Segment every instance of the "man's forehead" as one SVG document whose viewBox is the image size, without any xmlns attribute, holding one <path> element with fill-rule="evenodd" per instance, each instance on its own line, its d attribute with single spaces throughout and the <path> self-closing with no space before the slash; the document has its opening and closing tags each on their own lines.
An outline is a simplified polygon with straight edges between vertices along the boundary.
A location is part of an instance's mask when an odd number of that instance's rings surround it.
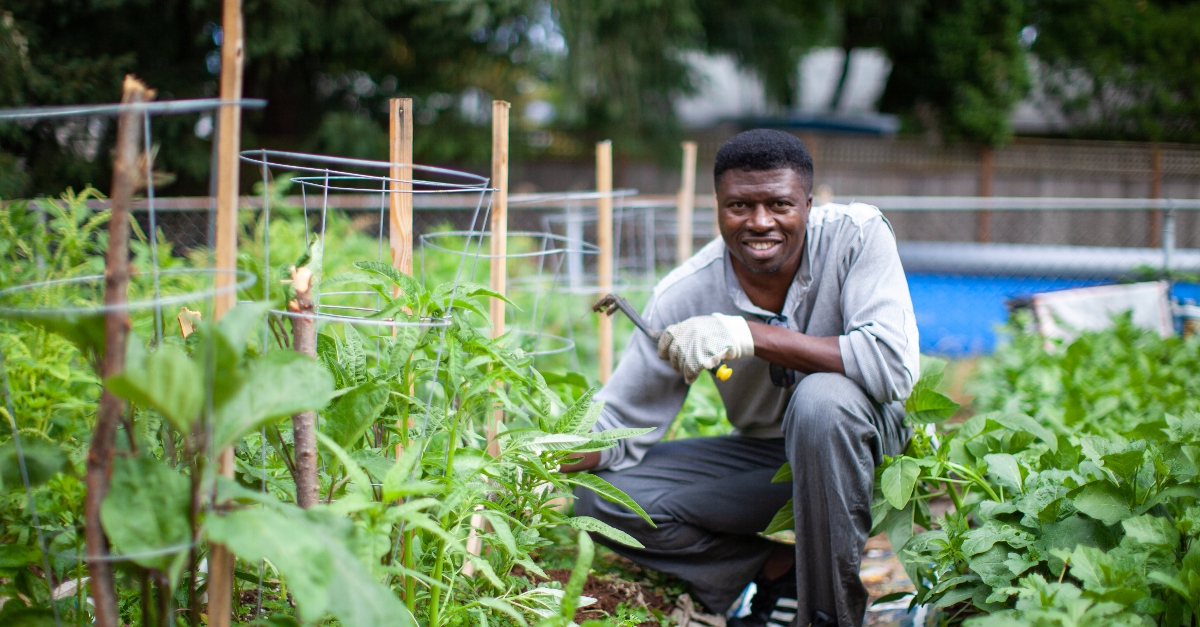
<svg viewBox="0 0 1200 627">
<path fill-rule="evenodd" d="M 797 172 L 789 168 L 780 168 L 768 170 L 729 170 L 723 173 L 718 188 L 718 192 L 743 194 L 752 193 L 766 193 L 781 194 L 804 193 L 803 181 Z"/>
</svg>

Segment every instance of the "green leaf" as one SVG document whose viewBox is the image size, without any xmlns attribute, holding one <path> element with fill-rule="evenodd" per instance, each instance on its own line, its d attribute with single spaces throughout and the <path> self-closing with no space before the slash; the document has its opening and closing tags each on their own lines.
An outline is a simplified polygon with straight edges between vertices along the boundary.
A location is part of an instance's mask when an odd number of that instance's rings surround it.
<svg viewBox="0 0 1200 627">
<path fill-rule="evenodd" d="M 597 389 L 593 388 L 586 392 L 563 414 L 553 427 L 553 433 L 583 434 L 589 432 L 598 418 L 603 407 L 603 402 L 593 402 L 593 397 Z"/>
<path fill-rule="evenodd" d="M 338 398 L 323 412 L 324 420 L 322 430 L 342 448 L 348 449 L 358 442 L 383 411 L 389 397 L 389 389 L 387 383 L 377 382 L 362 384 L 350 390 Z"/>
<path fill-rule="evenodd" d="M 905 403 L 906 421 L 911 424 L 921 424 L 938 423 L 952 416 L 959 409 L 960 404 L 955 402 L 945 395 L 929 387 L 921 387 L 914 390 Z"/>
<path fill-rule="evenodd" d="M 240 303 L 225 313 L 217 323 L 216 327 L 218 331 L 224 338 L 233 352 L 239 357 L 244 353 L 250 337 L 254 333 L 262 332 L 265 316 L 272 304 L 268 302 Z"/>
<path fill-rule="evenodd" d="M 575 516 L 567 519 L 567 523 L 578 530 L 597 533 L 622 544 L 636 548 L 644 548 L 644 546 L 629 534 L 613 527 L 604 522 L 594 518 L 586 516 Z"/>
<path fill-rule="evenodd" d="M 903 509 L 911 497 L 921 470 L 915 459 L 905 456 L 895 458 L 884 470 L 881 479 L 881 488 L 884 496 L 892 507 L 898 510 Z"/>
<path fill-rule="evenodd" d="M 427 292 L 421 283 L 412 277 L 401 272 L 389 264 L 369 261 L 354 262 L 355 267 L 361 270 L 378 275 L 390 281 L 395 285 L 400 287 L 401 291 L 413 302 L 427 295 Z"/>
<path fill-rule="evenodd" d="M 595 432 L 591 432 L 588 434 L 592 439 L 601 441 L 614 442 L 621 439 L 642 435 L 653 432 L 655 428 L 618 428 Z"/>
<path fill-rule="evenodd" d="M 296 601 L 301 621 L 314 623 L 331 614 L 344 627 L 377 627 L 381 625 L 412 626 L 416 622 L 393 592 L 377 581 L 344 541 L 353 535 L 348 521 L 330 517 L 318 507 L 308 511 L 282 504 L 274 508 L 247 509 L 208 518 L 207 529 L 209 539 L 226 545 L 242 559 L 250 561 L 269 560 L 281 573 Z"/>
<path fill-rule="evenodd" d="M 1005 453 L 994 453 L 983 456 L 988 466 L 987 474 L 996 478 L 999 484 L 1016 493 L 1022 492 L 1024 483 L 1019 462 L 1013 455 Z"/>
<path fill-rule="evenodd" d="M 564 591 L 562 605 L 560 609 L 560 618 L 566 621 L 572 621 L 576 608 L 593 561 L 594 553 L 594 546 L 586 531 L 580 531 L 578 538 L 578 557 Z"/>
<path fill-rule="evenodd" d="M 1104 480 L 1100 480 L 1087 485 L 1083 489 L 1074 499 L 1074 505 L 1079 511 L 1100 521 L 1106 525 L 1110 525 L 1118 523 L 1132 515 L 1128 502 L 1118 487 Z"/>
<path fill-rule="evenodd" d="M 166 572 L 174 585 L 178 585 L 178 579 L 187 558 L 191 538 L 189 518 L 191 486 L 188 478 L 161 462 L 145 457 L 129 457 L 119 456 L 114 459 L 110 490 L 102 504 L 100 514 L 103 526 L 112 544 L 118 553 L 131 556 L 136 564 Z"/>
<path fill-rule="evenodd" d="M 793 476 L 792 469 L 789 462 L 785 462 L 776 473 L 771 480 L 772 483 L 785 483 L 793 481 Z"/>
<path fill-rule="evenodd" d="M 1025 431 L 1035 436 L 1040 440 L 1047 444 L 1052 453 L 1058 453 L 1059 443 L 1058 437 L 1055 433 L 1027 415 L 1016 413 L 995 412 L 987 414 L 987 418 L 1013 431 Z"/>
<path fill-rule="evenodd" d="M 365 382 L 367 377 L 366 355 L 361 337 L 357 330 L 351 325 L 345 325 L 344 335 L 345 335 L 343 362 L 344 368 L 352 378 L 353 384 L 359 385 Z"/>
<path fill-rule="evenodd" d="M 1127 537 L 1142 545 L 1154 545 L 1173 551 L 1180 545 L 1180 533 L 1171 522 L 1166 518 L 1148 515 L 1143 515 L 1127 519 L 1121 523 Z"/>
<path fill-rule="evenodd" d="M 609 501 L 626 507 L 640 516 L 653 527 L 657 526 L 636 502 L 622 491 L 599 476 L 587 473 L 577 473 L 566 478 L 566 482 L 582 486 L 593 490 L 596 494 Z"/>
<path fill-rule="evenodd" d="M 43 440 L 31 440 L 22 436 L 21 450 L 31 488 L 42 485 L 67 466 L 67 456 L 57 445 Z M 0 447 L 0 490 L 24 489 L 24 484 L 20 471 L 20 459 L 17 454 L 15 443 L 11 439 Z"/>
<path fill-rule="evenodd" d="M 179 433 L 189 435 L 203 407 L 205 394 L 205 383 L 202 368 L 197 364 L 180 348 L 170 345 L 164 345 L 148 356 L 142 355 L 135 361 L 127 364 L 123 372 L 106 380 L 105 385 L 112 393 L 135 404 L 153 408 L 167 418 Z"/>
<path fill-rule="evenodd" d="M 793 499 L 789 498 L 787 502 L 775 514 L 765 530 L 763 531 L 763 535 L 770 535 L 782 531 L 794 529 L 795 524 L 794 505 Z"/>
<path fill-rule="evenodd" d="M 264 424 L 307 410 L 316 410 L 325 406 L 334 395 L 333 382 L 328 371 L 317 361 L 290 350 L 277 350 L 251 362 L 244 375 L 244 384 L 224 403 L 215 409 L 213 449 L 221 450 L 233 444 L 246 434 L 254 431 Z"/>
<path fill-rule="evenodd" d="M 393 501 L 401 497 L 403 493 L 402 487 L 411 480 L 413 469 L 423 450 L 423 441 L 418 440 L 409 444 L 396 462 L 387 472 L 382 481 L 383 501 Z"/>
<path fill-rule="evenodd" d="M 1120 478 L 1128 482 L 1132 482 L 1135 475 L 1142 465 L 1144 460 L 1145 453 L 1143 450 L 1135 449 L 1118 453 L 1113 453 L 1101 456 L 1105 467 L 1111 470 Z"/>
</svg>

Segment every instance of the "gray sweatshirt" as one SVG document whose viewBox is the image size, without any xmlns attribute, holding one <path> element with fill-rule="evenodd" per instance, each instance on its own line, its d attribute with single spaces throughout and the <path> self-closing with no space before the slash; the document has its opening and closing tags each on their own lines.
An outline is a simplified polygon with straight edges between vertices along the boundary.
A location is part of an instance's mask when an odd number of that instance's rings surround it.
<svg viewBox="0 0 1200 627">
<path fill-rule="evenodd" d="M 812 208 L 808 219 L 805 248 L 799 271 L 789 289 L 779 324 L 806 334 L 824 337 L 837 336 L 846 375 L 891 412 L 899 412 L 919 374 L 919 341 L 911 299 L 891 227 L 876 207 L 858 203 L 842 205 L 832 203 Z M 687 397 L 688 387 L 682 376 L 657 355 L 656 346 L 643 334 L 635 332 L 610 380 L 595 397 L 606 402 L 595 429 L 654 427 L 654 432 L 621 441 L 616 447 L 602 451 L 598 468 L 619 470 L 638 464 L 650 447 L 662 438 Z M 657 284 L 643 315 L 653 328 L 661 329 L 693 316 L 722 313 L 762 322 L 777 315 L 752 304 L 735 276 L 725 243 L 718 237 Z M 756 356 L 729 361 L 733 374 L 728 381 L 716 382 L 730 421 L 738 433 L 749 437 L 780 438 L 783 415 L 794 388 L 778 388 L 771 382 L 768 363 Z"/>
</svg>

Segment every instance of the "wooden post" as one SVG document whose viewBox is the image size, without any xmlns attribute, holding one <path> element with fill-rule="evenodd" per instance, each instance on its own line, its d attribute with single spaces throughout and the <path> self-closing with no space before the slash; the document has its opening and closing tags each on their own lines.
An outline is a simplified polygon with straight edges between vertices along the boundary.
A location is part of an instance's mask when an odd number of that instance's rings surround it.
<svg viewBox="0 0 1200 627">
<path fill-rule="evenodd" d="M 401 272 L 411 276 L 413 260 L 413 199 L 412 195 L 413 163 L 413 107 L 411 98 L 394 98 L 389 100 L 389 178 L 393 179 L 389 184 L 389 243 L 393 266 Z M 396 459 L 401 457 L 404 447 L 408 445 L 407 436 L 403 435 L 395 446 Z M 407 434 L 413 423 L 413 417 L 409 416 L 407 424 L 400 422 L 396 425 L 403 434 Z M 398 296 L 400 291 L 398 285 L 393 291 L 393 297 Z"/>
<path fill-rule="evenodd" d="M 510 102 L 493 100 L 493 133 L 492 180 L 493 193 L 491 221 L 490 270 L 490 288 L 501 294 L 506 294 L 507 214 L 507 204 L 509 157 L 509 118 Z M 466 547 L 469 554 L 480 555 L 482 546 L 479 530 L 485 529 L 486 522 L 482 515 L 473 513 Z M 505 333 L 505 303 L 501 299 L 492 298 L 489 311 L 493 324 L 491 338 L 497 338 Z M 488 453 L 495 457 L 499 456 L 498 443 L 495 438 L 504 413 L 496 408 L 487 429 Z M 463 564 L 462 572 L 466 577 L 475 574 L 475 565 L 468 561 Z"/>
<path fill-rule="evenodd" d="M 214 304 L 214 319 L 218 319 L 236 304 L 236 294 L 231 288 L 236 282 L 237 235 L 239 191 L 239 163 L 241 120 L 240 104 L 222 106 L 219 114 L 218 137 L 216 242 L 216 288 L 227 290 L 216 297 Z M 222 100 L 234 101 L 242 99 L 244 48 L 242 0 L 223 0 L 223 11 L 220 86 L 219 95 Z M 214 544 L 210 552 L 207 614 L 210 627 L 228 627 L 231 621 L 234 556 L 224 545 Z M 234 467 L 233 448 L 217 451 L 217 472 L 224 476 L 232 478 Z"/>
<path fill-rule="evenodd" d="M 1153 199 L 1160 199 L 1162 195 L 1162 181 L 1163 177 L 1161 147 L 1156 144 L 1151 148 L 1151 170 L 1150 193 L 1149 197 Z M 1159 207 L 1150 210 L 1148 215 L 1149 247 L 1154 248 L 1162 246 L 1163 212 Z"/>
<path fill-rule="evenodd" d="M 991 197 L 993 193 L 994 157 L 993 149 L 989 146 L 984 146 L 980 155 L 979 188 L 979 197 Z M 984 209 L 977 212 L 977 234 L 976 241 L 981 242 L 990 242 L 992 237 L 991 231 L 992 223 L 992 210 Z"/>
<path fill-rule="evenodd" d="M 143 176 L 137 165 L 144 115 L 136 111 L 123 111 L 119 118 L 112 179 L 108 245 L 105 262 L 104 320 L 105 346 L 99 365 L 101 380 L 115 375 L 124 370 L 127 338 L 131 323 L 126 309 L 129 269 L 130 210 L 136 182 Z M 109 544 L 100 519 L 101 506 L 109 490 L 117 429 L 125 413 L 124 401 L 107 390 L 103 390 L 99 401 L 96 424 L 86 461 L 85 535 L 91 591 L 95 606 L 96 626 L 101 627 L 120 627 L 115 585 L 109 555 Z M 155 93 L 131 75 L 126 75 L 123 86 L 122 104 L 135 104 L 152 100 Z"/>
<path fill-rule="evenodd" d="M 677 195 L 677 217 L 676 264 L 681 265 L 692 256 L 693 242 L 693 215 L 695 200 L 695 186 L 697 151 L 697 142 L 686 141 L 681 144 L 683 151 L 681 186 Z"/>
<path fill-rule="evenodd" d="M 613 284 L 613 233 L 612 198 L 611 193 L 613 188 L 612 173 L 612 145 L 610 139 L 596 143 L 596 189 L 598 194 L 597 207 L 597 241 L 599 249 L 598 264 L 598 288 L 601 295 L 611 293 Z M 613 368 L 613 334 L 611 316 L 598 316 L 599 327 L 598 342 L 599 381 L 607 383 Z"/>
<path fill-rule="evenodd" d="M 390 185 L 389 239 L 393 266 L 405 274 L 412 275 L 413 253 L 413 200 L 412 196 L 413 160 L 413 119 L 411 98 L 394 98 L 389 100 L 389 146 L 390 176 L 393 180 Z"/>
</svg>

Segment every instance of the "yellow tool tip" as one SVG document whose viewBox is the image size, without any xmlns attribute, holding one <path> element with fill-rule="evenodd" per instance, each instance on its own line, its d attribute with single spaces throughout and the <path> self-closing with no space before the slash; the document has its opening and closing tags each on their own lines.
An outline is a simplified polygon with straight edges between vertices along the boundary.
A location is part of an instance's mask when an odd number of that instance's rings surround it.
<svg viewBox="0 0 1200 627">
<path fill-rule="evenodd" d="M 726 381 L 732 376 L 733 372 L 729 366 L 725 364 L 721 364 L 716 371 L 715 376 L 718 380 L 722 381 Z"/>
</svg>

